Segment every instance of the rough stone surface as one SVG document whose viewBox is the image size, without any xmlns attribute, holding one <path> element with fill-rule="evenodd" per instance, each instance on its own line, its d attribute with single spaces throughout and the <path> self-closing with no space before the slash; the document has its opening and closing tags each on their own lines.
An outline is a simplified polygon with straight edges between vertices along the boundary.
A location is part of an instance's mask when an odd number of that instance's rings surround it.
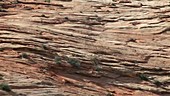
<svg viewBox="0 0 170 96">
<path fill-rule="evenodd" d="M 170 93 L 170 66 L 170 5 L 169 0 L 113 0 L 113 2 L 105 0 L 51 0 L 51 2 L 44 2 L 44 0 L 18 0 L 18 2 L 11 0 L 1 0 L 0 3 L 1 7 L 0 14 L 0 74 L 1 78 L 0 83 L 4 82 L 10 85 L 12 92 L 8 92 L 0 91 L 0 95 L 7 96 L 107 96 L 141 96 L 145 93 L 145 96 L 168 96 Z M 68 60 L 76 60 L 71 58 L 75 58 L 79 61 L 69 61 L 74 63 L 69 64 Z M 62 64 L 55 64 L 60 62 Z"/>
</svg>

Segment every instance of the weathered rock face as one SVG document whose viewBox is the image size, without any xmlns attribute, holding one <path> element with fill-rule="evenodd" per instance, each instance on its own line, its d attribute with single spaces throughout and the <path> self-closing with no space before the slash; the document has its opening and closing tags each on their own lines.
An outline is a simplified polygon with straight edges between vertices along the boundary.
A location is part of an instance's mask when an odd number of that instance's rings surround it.
<svg viewBox="0 0 170 96">
<path fill-rule="evenodd" d="M 68 95 L 75 96 L 88 96 L 92 95 L 99 96 L 126 95 L 141 96 L 141 94 L 152 95 L 154 96 L 170 94 L 170 76 L 169 78 L 170 70 L 169 66 L 170 64 L 170 33 L 170 4 L 168 0 L 119 0 L 109 3 L 102 1 L 92 2 L 88 0 L 53 0 L 44 2 L 44 0 L 20 0 L 11 4 L 12 0 L 7 0 L 5 1 L 0 1 L 2 6 L 0 14 L 0 66 L 1 82 L 9 83 L 13 92 L 8 93 L 2 91 L 1 94 L 16 96 L 14 95 L 25 96 L 64 96 Z"/>
</svg>

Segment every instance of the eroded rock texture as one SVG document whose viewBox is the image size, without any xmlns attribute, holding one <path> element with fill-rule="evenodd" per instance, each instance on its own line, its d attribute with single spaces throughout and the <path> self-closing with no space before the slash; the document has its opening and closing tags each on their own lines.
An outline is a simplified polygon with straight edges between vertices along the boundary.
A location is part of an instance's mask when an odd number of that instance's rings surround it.
<svg viewBox="0 0 170 96">
<path fill-rule="evenodd" d="M 23 0 L 19 0 L 18 2 L 10 0 L 0 1 L 1 6 L 0 19 L 0 73 L 2 76 L 1 82 L 9 83 L 13 91 L 9 93 L 13 96 L 17 95 L 22 96 L 93 96 L 91 95 L 100 96 L 124 96 L 128 95 L 137 96 L 142 96 L 142 94 L 146 94 L 145 96 L 161 96 L 170 94 L 170 66 L 170 5 L 169 0 L 116 0 L 111 3 L 101 1 L 79 0 L 44 0 Z M 0 93 L 4 94 L 8 93 L 0 92 Z"/>
</svg>

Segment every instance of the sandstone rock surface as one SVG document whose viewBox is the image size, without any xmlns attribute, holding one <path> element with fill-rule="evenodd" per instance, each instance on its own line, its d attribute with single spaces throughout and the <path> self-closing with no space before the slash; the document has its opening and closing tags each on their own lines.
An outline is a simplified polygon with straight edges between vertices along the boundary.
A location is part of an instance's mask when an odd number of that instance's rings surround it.
<svg viewBox="0 0 170 96">
<path fill-rule="evenodd" d="M 8 83 L 12 87 L 12 92 L 9 93 L 0 91 L 0 93 L 9 96 L 107 96 L 141 96 L 144 94 L 147 96 L 162 96 L 170 94 L 170 66 L 170 4 L 169 0 L 116 0 L 111 3 L 107 4 L 101 0 L 101 2 L 86 0 L 50 0 L 50 2 L 44 2 L 44 0 L 18 0 L 18 3 L 13 0 L 1 0 L 0 3 L 1 7 L 0 14 L 0 74 L 1 78 L 0 82 Z"/>
</svg>

